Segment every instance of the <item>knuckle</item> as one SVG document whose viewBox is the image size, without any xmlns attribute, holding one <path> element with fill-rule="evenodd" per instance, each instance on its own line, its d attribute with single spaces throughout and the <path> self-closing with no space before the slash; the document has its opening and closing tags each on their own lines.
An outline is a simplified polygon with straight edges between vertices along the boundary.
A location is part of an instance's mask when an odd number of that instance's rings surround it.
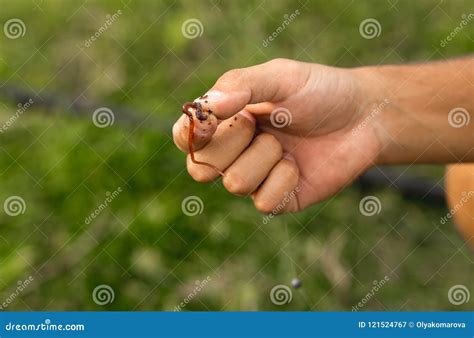
<svg viewBox="0 0 474 338">
<path fill-rule="evenodd" d="M 214 173 L 212 169 L 208 170 L 210 168 L 203 168 L 200 166 L 195 165 L 191 163 L 187 165 L 187 170 L 190 176 L 196 181 L 200 183 L 206 183 L 212 181 L 216 178 L 216 174 Z"/>
<path fill-rule="evenodd" d="M 186 141 L 183 139 L 179 124 L 178 123 L 178 122 L 174 124 L 172 131 L 172 135 L 174 143 L 178 149 L 179 149 L 184 152 L 186 152 L 188 151 L 188 147 Z"/>
<path fill-rule="evenodd" d="M 243 75 L 243 70 L 241 69 L 233 69 L 226 72 L 219 78 L 218 82 L 224 82 L 222 83 L 233 82 L 239 80 Z"/>
<path fill-rule="evenodd" d="M 283 151 L 281 143 L 278 140 L 274 135 L 267 133 L 263 133 L 257 136 L 257 141 L 262 142 L 263 144 L 263 148 L 268 151 L 274 153 L 278 155 L 278 157 L 281 157 Z"/>
<path fill-rule="evenodd" d="M 244 179 L 239 175 L 231 172 L 227 172 L 223 178 L 223 182 L 224 186 L 230 193 L 238 195 L 244 195 L 250 193 L 248 185 L 245 179 Z"/>
<path fill-rule="evenodd" d="M 268 63 L 271 65 L 276 66 L 280 66 L 287 65 L 293 62 L 294 61 L 289 59 L 283 58 L 277 58 L 270 60 Z"/>
<path fill-rule="evenodd" d="M 260 198 L 257 196 L 254 201 L 254 205 L 256 209 L 260 212 L 268 214 L 268 213 L 272 213 L 275 207 L 272 202 L 267 199 L 261 198 Z"/>
<path fill-rule="evenodd" d="M 306 69 L 301 62 L 289 59 L 281 58 L 277 58 L 279 59 L 274 59 L 270 61 L 269 62 L 271 67 L 280 70 L 282 70 L 284 74 L 300 74 L 301 72 L 305 73 Z"/>
<path fill-rule="evenodd" d="M 288 178 L 298 178 L 299 176 L 299 170 L 297 166 L 294 162 L 287 159 L 283 159 L 280 164 L 284 169 L 283 173 L 284 172 L 285 172 Z"/>
</svg>

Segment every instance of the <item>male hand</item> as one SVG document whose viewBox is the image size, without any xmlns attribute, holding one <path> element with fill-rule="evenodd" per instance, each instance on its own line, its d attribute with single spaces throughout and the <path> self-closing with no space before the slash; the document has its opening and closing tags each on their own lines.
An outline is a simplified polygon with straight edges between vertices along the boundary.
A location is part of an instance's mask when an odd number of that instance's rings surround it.
<svg viewBox="0 0 474 338">
<path fill-rule="evenodd" d="M 373 123 L 360 124 L 367 115 L 367 100 L 362 94 L 355 74 L 350 70 L 283 59 L 277 59 L 249 68 L 231 70 L 220 77 L 205 97 L 197 100 L 205 110 L 210 109 L 216 118 L 223 121 L 217 125 L 214 119 L 210 118 L 202 123 L 196 119 L 194 146 L 196 159 L 213 164 L 224 172 L 223 183 L 227 190 L 236 195 L 251 195 L 257 209 L 263 212 L 289 212 L 298 211 L 332 195 L 349 184 L 362 172 L 373 164 L 380 150 L 380 144 L 373 129 Z M 189 117 L 182 115 L 173 128 L 174 141 L 182 151 L 188 151 Z M 188 155 L 187 166 L 189 174 L 199 182 L 208 182 L 218 177 L 217 172 L 211 168 L 193 163 Z"/>
</svg>

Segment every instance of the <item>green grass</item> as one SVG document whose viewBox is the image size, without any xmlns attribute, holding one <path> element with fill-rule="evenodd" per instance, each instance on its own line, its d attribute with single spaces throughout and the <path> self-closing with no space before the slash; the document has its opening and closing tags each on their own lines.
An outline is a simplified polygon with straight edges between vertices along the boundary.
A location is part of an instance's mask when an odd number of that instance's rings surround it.
<svg viewBox="0 0 474 338">
<path fill-rule="evenodd" d="M 233 198 L 220 184 L 195 184 L 186 174 L 183 155 L 171 144 L 170 127 L 179 114 L 180 103 L 203 94 L 224 71 L 282 57 L 346 67 L 383 63 L 420 62 L 457 56 L 473 52 L 472 22 L 443 49 L 439 44 L 460 22 L 462 13 L 473 13 L 472 2 L 400 1 L 393 8 L 388 1 L 334 1 L 214 2 L 204 2 L 145 1 L 141 2 L 97 1 L 82 4 L 74 0 L 36 2 L 3 0 L 0 23 L 19 17 L 26 25 L 26 35 L 13 41 L 0 34 L 0 82 L 30 88 L 43 95 L 51 93 L 135 108 L 142 117 L 159 118 L 162 124 L 143 123 L 143 129 L 116 124 L 103 130 L 94 126 L 91 119 L 72 118 L 66 107 L 47 112 L 45 108 L 28 110 L 5 132 L 0 134 L 0 202 L 13 195 L 21 196 L 26 202 L 26 213 L 15 217 L 0 212 L 0 303 L 16 290 L 17 282 L 32 276 L 35 280 L 8 306 L 8 310 L 172 310 L 194 289 L 196 280 L 212 279 L 184 310 L 350 310 L 372 289 L 374 280 L 391 278 L 361 310 L 468 310 L 472 303 L 454 307 L 447 298 L 448 288 L 461 283 L 474 292 L 473 257 L 451 224 L 439 224 L 446 209 L 404 199 L 393 189 L 370 192 L 381 200 L 383 210 L 372 218 L 359 213 L 359 202 L 364 195 L 354 186 L 325 202 L 296 215 L 285 215 L 265 224 L 248 199 Z M 303 288 L 293 292 L 293 302 L 282 306 L 273 305 L 269 296 L 273 285 L 287 284 L 297 275 L 303 282 Z M 366 18 L 376 18 L 383 28 L 379 37 L 369 40 L 361 38 L 358 25 Z M 113 287 L 116 297 L 112 303 L 101 307 L 92 300 L 93 289 L 102 283 Z M 181 23 L 188 18 L 198 18 L 205 28 L 201 37 L 191 40 L 182 36 Z M 194 194 L 204 202 L 202 214 L 190 218 L 180 210 L 183 199 Z M 121 10 L 123 15 L 87 49 L 83 43 L 106 21 L 106 15 Z M 301 14 L 265 49 L 262 41 L 280 25 L 284 16 L 298 9 Z M 123 190 L 89 225 L 85 220 L 118 186 Z M 409 170 L 441 180 L 443 168 L 425 166 Z M 14 114 L 16 103 L 0 100 L 0 115 L 2 123 Z"/>
</svg>

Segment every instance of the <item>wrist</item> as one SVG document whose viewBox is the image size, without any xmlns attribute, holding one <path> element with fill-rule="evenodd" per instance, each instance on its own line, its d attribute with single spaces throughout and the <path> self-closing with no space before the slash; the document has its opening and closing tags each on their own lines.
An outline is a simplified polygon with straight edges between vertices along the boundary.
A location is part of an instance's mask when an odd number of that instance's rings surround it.
<svg viewBox="0 0 474 338">
<path fill-rule="evenodd" d="M 391 93 L 390 84 L 391 80 L 381 71 L 379 67 L 358 67 L 351 70 L 357 83 L 358 91 L 358 110 L 360 111 L 361 119 L 366 122 L 370 134 L 378 145 L 378 152 L 373 164 L 389 164 L 395 162 L 394 153 L 394 149 L 399 143 L 397 135 L 401 127 L 406 111 L 401 110 L 395 97 Z"/>
<path fill-rule="evenodd" d="M 458 67 L 441 63 L 406 66 L 378 66 L 357 68 L 353 70 L 359 84 L 362 97 L 360 101 L 367 111 L 371 112 L 371 126 L 377 141 L 380 145 L 379 153 L 375 161 L 376 164 L 435 163 L 442 163 L 472 160 L 473 153 L 469 151 L 473 146 L 472 141 L 473 124 L 467 125 L 462 128 L 455 128 L 448 118 L 449 112 L 458 107 L 472 111 L 472 99 L 469 94 L 473 89 L 466 77 L 460 76 Z M 381 108 L 375 110 L 373 106 Z"/>
</svg>

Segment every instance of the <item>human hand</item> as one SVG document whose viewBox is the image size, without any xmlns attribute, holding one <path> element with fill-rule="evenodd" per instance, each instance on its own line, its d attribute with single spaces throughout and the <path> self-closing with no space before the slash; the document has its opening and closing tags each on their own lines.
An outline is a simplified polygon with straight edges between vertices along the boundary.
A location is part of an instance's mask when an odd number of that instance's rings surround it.
<svg viewBox="0 0 474 338">
<path fill-rule="evenodd" d="M 194 145 L 196 160 L 211 163 L 224 172 L 223 183 L 227 190 L 236 195 L 251 195 L 257 209 L 263 212 L 291 212 L 300 210 L 332 195 L 347 185 L 374 163 L 380 149 L 380 144 L 371 125 L 367 124 L 363 128 L 357 127 L 366 115 L 364 108 L 367 104 L 359 88 L 357 79 L 351 70 L 283 59 L 276 59 L 263 64 L 247 68 L 231 70 L 223 75 L 205 96 L 197 99 L 204 111 L 212 111 L 202 122 L 195 118 Z M 173 134 L 176 145 L 183 151 L 188 151 L 189 119 L 184 114 L 173 127 Z M 218 172 L 209 167 L 193 163 L 188 155 L 187 166 L 189 174 L 198 182 L 207 182 L 217 178 Z M 223 120 L 219 125 L 216 119 Z"/>
</svg>

